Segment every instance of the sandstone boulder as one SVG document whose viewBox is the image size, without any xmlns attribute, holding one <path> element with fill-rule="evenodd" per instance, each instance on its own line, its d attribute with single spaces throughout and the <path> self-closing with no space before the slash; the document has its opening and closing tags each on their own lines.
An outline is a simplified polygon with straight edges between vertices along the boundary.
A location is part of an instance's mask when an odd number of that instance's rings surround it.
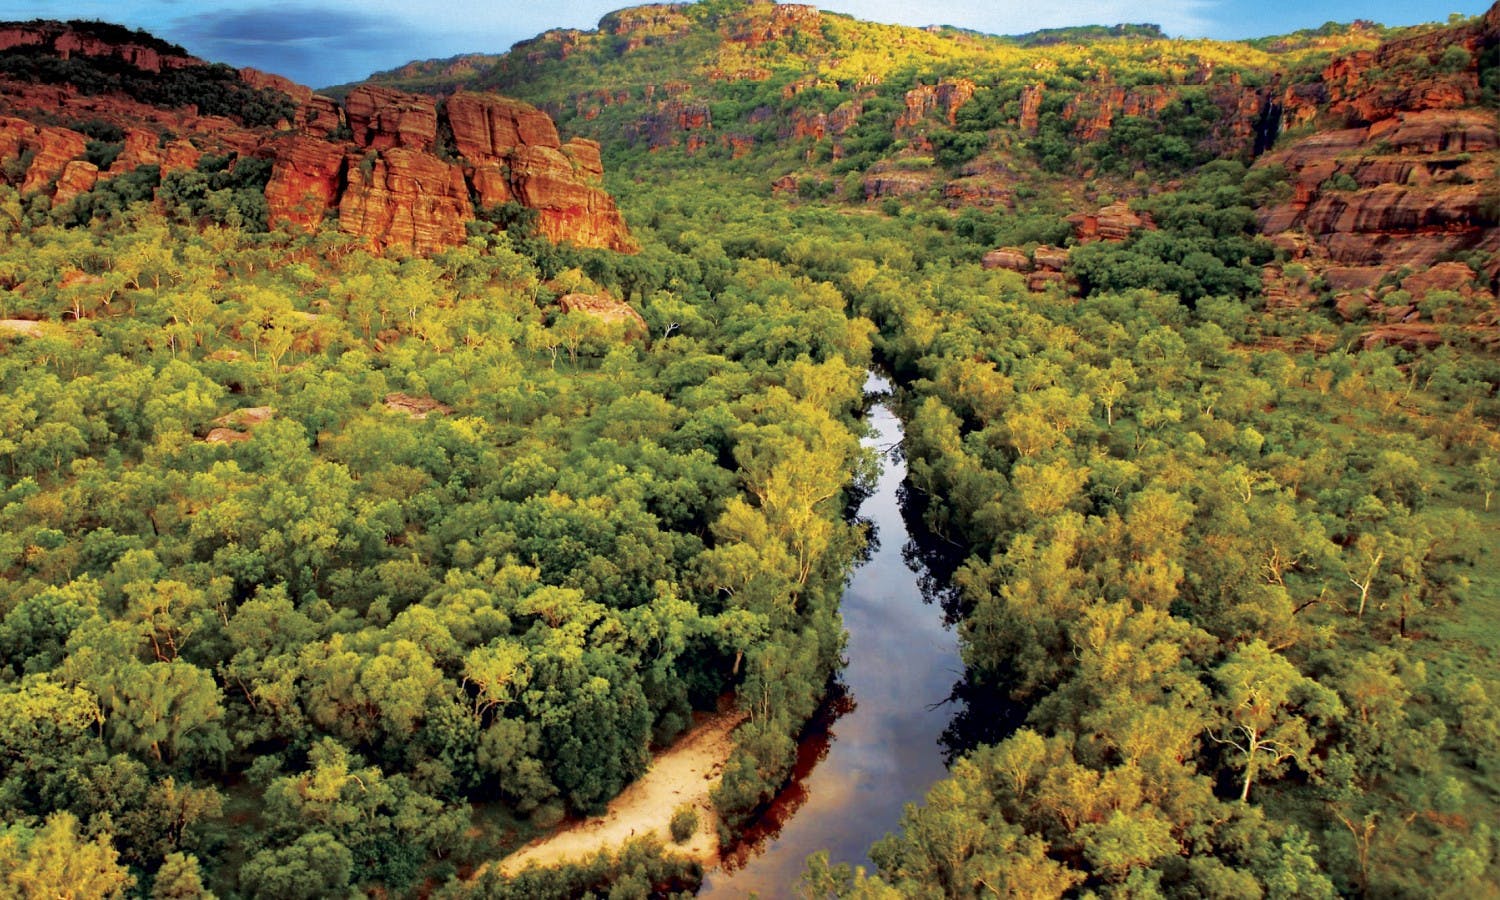
<svg viewBox="0 0 1500 900">
<path fill-rule="evenodd" d="M 95 164 L 82 160 L 72 160 L 66 164 L 57 179 L 53 200 L 54 204 L 65 204 L 76 197 L 93 189 L 99 179 L 99 170 Z"/>
<path fill-rule="evenodd" d="M 998 268 L 1022 273 L 1031 271 L 1032 263 L 1023 249 L 1014 247 L 1005 247 L 987 252 L 983 257 L 981 261 L 982 268 L 987 270 Z"/>
<path fill-rule="evenodd" d="M 642 316 L 629 304 L 604 294 L 593 294 L 571 293 L 560 298 L 558 302 L 564 312 L 585 314 L 608 325 L 623 325 L 626 337 L 644 337 L 647 333 L 647 326 Z"/>
<path fill-rule="evenodd" d="M 528 104 L 497 95 L 459 92 L 448 99 L 445 109 L 458 151 L 466 159 L 475 162 L 506 157 L 522 146 L 562 147 L 555 125 L 549 116 Z"/>
</svg>

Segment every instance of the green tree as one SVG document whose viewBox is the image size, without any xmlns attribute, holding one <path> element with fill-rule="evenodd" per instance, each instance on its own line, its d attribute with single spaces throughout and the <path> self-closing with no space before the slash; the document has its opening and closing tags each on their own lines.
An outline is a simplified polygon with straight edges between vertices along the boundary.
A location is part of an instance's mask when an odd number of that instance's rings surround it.
<svg viewBox="0 0 1500 900">
<path fill-rule="evenodd" d="M 1286 762 L 1293 761 L 1308 770 L 1315 764 L 1309 755 L 1318 737 L 1318 726 L 1342 713 L 1342 706 L 1334 693 L 1298 671 L 1290 662 L 1257 639 L 1229 655 L 1212 673 L 1216 683 L 1221 724 L 1209 732 L 1212 739 L 1233 751 L 1243 775 L 1240 801 L 1246 802 L 1255 779 L 1279 775 Z"/>
</svg>

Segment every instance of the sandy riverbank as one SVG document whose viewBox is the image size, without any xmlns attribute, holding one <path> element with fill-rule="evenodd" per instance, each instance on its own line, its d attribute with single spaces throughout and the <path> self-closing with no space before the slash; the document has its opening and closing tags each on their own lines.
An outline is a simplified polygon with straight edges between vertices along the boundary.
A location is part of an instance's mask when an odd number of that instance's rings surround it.
<svg viewBox="0 0 1500 900">
<path fill-rule="evenodd" d="M 666 846 L 711 867 L 717 863 L 719 854 L 718 819 L 709 800 L 709 791 L 717 784 L 732 750 L 731 732 L 746 718 L 744 712 L 732 711 L 708 716 L 654 758 L 646 773 L 611 802 L 605 814 L 585 820 L 570 822 L 524 846 L 498 863 L 501 873 L 511 875 L 531 865 L 552 866 L 589 857 L 604 849 L 615 849 L 633 838 L 655 833 Z M 682 844 L 673 844 L 668 826 L 674 810 L 686 803 L 697 810 L 700 826 L 693 838 Z"/>
</svg>

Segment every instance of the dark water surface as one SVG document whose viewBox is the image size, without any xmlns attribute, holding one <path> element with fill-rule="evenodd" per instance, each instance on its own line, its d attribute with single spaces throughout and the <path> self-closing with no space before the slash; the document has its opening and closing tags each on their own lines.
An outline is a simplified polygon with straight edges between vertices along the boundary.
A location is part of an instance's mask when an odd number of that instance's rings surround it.
<svg viewBox="0 0 1500 900">
<path fill-rule="evenodd" d="M 801 744 L 795 776 L 763 818 L 727 853 L 723 866 L 706 877 L 701 897 L 743 897 L 754 891 L 767 898 L 788 896 L 795 890 L 809 854 L 827 849 L 832 863 L 848 862 L 874 871 L 866 853 L 870 845 L 897 826 L 904 804 L 921 800 L 930 786 L 946 775 L 942 735 L 958 710 L 947 702 L 963 672 L 955 634 L 944 625 L 942 607 L 924 602 L 919 575 L 902 560 L 909 539 L 897 490 L 907 474 L 903 459 L 893 451 L 903 438 L 901 423 L 885 404 L 876 404 L 867 418 L 875 433 L 865 443 L 882 451 L 882 472 L 873 493 L 860 506 L 859 515 L 873 523 L 872 543 L 879 542 L 868 560 L 855 571 L 841 603 L 848 640 L 840 685 Z M 866 391 L 887 392 L 889 384 L 872 375 Z"/>
</svg>

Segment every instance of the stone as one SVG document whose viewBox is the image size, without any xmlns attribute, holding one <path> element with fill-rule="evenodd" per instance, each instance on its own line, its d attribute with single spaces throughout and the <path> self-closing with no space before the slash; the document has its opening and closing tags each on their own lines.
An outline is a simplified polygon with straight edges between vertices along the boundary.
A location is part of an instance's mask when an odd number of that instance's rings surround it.
<svg viewBox="0 0 1500 900">
<path fill-rule="evenodd" d="M 644 318 L 629 304 L 604 294 L 569 293 L 561 297 L 558 302 L 565 313 L 580 313 L 592 317 L 608 325 L 622 325 L 627 337 L 644 337 L 648 332 Z"/>
<path fill-rule="evenodd" d="M 379 150 L 394 148 L 428 151 L 432 149 L 436 137 L 437 121 L 435 102 L 429 98 L 375 85 L 362 85 L 351 90 L 345 102 L 346 116 L 357 147 Z"/>
<path fill-rule="evenodd" d="M 65 204 L 76 197 L 93 189 L 99 179 L 99 170 L 93 163 L 82 160 L 72 160 L 66 164 L 57 179 L 53 200 L 54 204 Z"/>
<path fill-rule="evenodd" d="M 460 92 L 447 99 L 445 110 L 459 154 L 471 161 L 505 158 L 521 146 L 562 147 L 561 141 L 550 117 L 526 103 L 492 94 Z"/>
<path fill-rule="evenodd" d="M 343 147 L 303 135 L 297 135 L 275 141 L 269 148 L 273 154 L 273 168 L 266 192 L 270 226 L 290 224 L 306 230 L 316 229 L 323 221 L 327 212 L 338 208 L 345 170 L 345 153 Z"/>
<path fill-rule="evenodd" d="M 1032 263 L 1022 248 L 1012 247 L 1005 247 L 987 252 L 982 258 L 981 265 L 986 270 L 998 268 L 1021 273 L 1028 272 L 1032 269 Z"/>
<path fill-rule="evenodd" d="M 463 243 L 467 235 L 466 222 L 474 217 L 467 186 L 460 168 L 414 149 L 395 147 L 346 158 L 347 186 L 338 204 L 339 230 L 367 238 L 375 248 L 402 247 L 422 254 Z"/>
<path fill-rule="evenodd" d="M 1070 254 L 1068 249 L 1044 245 L 1038 247 L 1034 250 L 1032 258 L 1035 265 L 1039 269 L 1057 272 L 1061 272 L 1066 266 L 1069 260 Z"/>
</svg>

